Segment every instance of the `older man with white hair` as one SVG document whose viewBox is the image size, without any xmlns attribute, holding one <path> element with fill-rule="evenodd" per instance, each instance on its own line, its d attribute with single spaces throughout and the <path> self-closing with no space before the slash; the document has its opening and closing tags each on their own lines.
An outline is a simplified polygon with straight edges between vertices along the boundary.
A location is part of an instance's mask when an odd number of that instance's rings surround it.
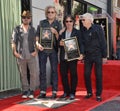
<svg viewBox="0 0 120 111">
<path fill-rule="evenodd" d="M 96 84 L 96 101 L 102 101 L 101 95 L 102 93 L 102 64 L 103 60 L 104 62 L 108 59 L 106 59 L 107 55 L 107 50 L 105 37 L 104 32 L 101 26 L 96 24 L 93 24 L 94 19 L 93 15 L 89 13 L 86 13 L 82 15 L 81 18 L 83 26 L 82 30 L 81 28 L 83 40 L 84 46 L 84 52 L 85 56 L 84 60 L 85 66 L 84 70 L 85 84 L 87 92 L 87 95 L 84 97 L 87 99 L 91 98 L 93 95 L 92 87 L 91 82 L 91 71 L 94 64 L 95 68 Z"/>
</svg>

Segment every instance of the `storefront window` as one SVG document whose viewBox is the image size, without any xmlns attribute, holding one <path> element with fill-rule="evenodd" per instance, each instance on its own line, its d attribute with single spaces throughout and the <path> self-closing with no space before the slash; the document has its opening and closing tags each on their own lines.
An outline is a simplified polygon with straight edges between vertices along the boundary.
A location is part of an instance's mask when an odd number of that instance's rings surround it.
<svg viewBox="0 0 120 111">
<path fill-rule="evenodd" d="M 120 0 L 117 0 L 117 7 L 119 7 L 120 9 Z"/>
<path fill-rule="evenodd" d="M 80 15 L 84 13 L 84 11 L 85 5 L 79 2 L 75 1 L 73 1 L 72 16 L 73 15 Z"/>
<path fill-rule="evenodd" d="M 101 11 L 101 8 L 98 7 L 87 2 L 79 0 L 73 0 L 73 1 L 72 5 L 73 3 L 72 7 L 72 14 L 75 18 L 76 21 L 75 26 L 77 28 L 79 28 L 80 24 L 79 17 L 79 15 L 85 14 L 84 13 L 88 12 L 92 14 L 97 14 L 101 13 L 102 9 Z"/>
<path fill-rule="evenodd" d="M 80 27 L 79 15 L 82 15 L 85 11 L 85 9 L 86 5 L 78 1 L 73 1 L 72 15 L 75 17 L 75 26 L 78 30 Z"/>
<path fill-rule="evenodd" d="M 98 10 L 98 8 L 94 6 L 90 5 L 87 5 L 87 12 L 92 13 L 90 14 L 95 14 L 99 13 Z"/>
</svg>

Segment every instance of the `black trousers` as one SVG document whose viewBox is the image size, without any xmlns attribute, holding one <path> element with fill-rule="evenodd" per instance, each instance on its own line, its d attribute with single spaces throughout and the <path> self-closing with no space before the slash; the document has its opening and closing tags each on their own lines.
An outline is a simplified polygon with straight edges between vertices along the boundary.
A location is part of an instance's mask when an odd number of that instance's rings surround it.
<svg viewBox="0 0 120 111">
<path fill-rule="evenodd" d="M 77 61 L 75 60 L 73 61 L 68 61 L 70 62 L 66 61 L 60 61 L 60 70 L 62 82 L 64 93 L 67 93 L 69 95 L 70 94 L 74 94 L 75 95 L 77 84 L 78 80 L 77 71 Z M 70 70 L 70 74 L 69 72 Z"/>
<path fill-rule="evenodd" d="M 102 92 L 102 58 L 98 56 L 94 57 L 96 56 L 92 57 L 86 57 L 84 63 L 85 61 L 85 66 L 84 70 L 86 70 L 84 72 L 85 84 L 87 91 L 87 93 L 92 93 L 91 78 L 91 73 L 93 65 L 95 66 L 95 70 L 96 84 L 96 96 L 100 96 Z"/>
</svg>

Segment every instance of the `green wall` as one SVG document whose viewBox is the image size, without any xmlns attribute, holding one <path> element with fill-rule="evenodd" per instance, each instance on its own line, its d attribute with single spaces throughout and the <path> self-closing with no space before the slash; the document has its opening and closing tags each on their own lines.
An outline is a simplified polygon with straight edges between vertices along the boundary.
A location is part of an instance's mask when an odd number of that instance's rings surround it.
<svg viewBox="0 0 120 111">
<path fill-rule="evenodd" d="M 13 56 L 10 44 L 11 36 L 13 28 L 17 25 L 21 23 L 21 16 L 20 18 L 21 12 L 21 0 L 0 0 L 0 92 L 3 91 L 13 89 L 19 88 L 21 87 L 19 73 L 17 66 L 15 57 Z"/>
</svg>

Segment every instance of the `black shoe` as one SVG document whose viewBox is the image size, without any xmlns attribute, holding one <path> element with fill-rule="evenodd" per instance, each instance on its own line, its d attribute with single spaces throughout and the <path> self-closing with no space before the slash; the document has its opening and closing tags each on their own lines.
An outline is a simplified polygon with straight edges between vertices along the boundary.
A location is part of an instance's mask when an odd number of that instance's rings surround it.
<svg viewBox="0 0 120 111">
<path fill-rule="evenodd" d="M 75 99 L 75 95 L 74 94 L 70 94 L 70 100 L 71 100 Z"/>
<path fill-rule="evenodd" d="M 55 99 L 57 96 L 56 92 L 55 94 L 54 92 L 51 97 L 51 99 Z"/>
<path fill-rule="evenodd" d="M 93 95 L 92 93 L 88 93 L 85 97 L 87 99 L 91 98 Z"/>
<path fill-rule="evenodd" d="M 40 93 L 40 96 L 39 94 L 38 99 L 45 98 L 46 98 L 46 93 Z"/>
<path fill-rule="evenodd" d="M 65 93 L 59 97 L 61 98 L 65 98 L 69 96 L 69 94 Z"/>
<path fill-rule="evenodd" d="M 101 102 L 102 100 L 103 99 L 99 96 L 96 96 L 96 101 Z"/>
</svg>

